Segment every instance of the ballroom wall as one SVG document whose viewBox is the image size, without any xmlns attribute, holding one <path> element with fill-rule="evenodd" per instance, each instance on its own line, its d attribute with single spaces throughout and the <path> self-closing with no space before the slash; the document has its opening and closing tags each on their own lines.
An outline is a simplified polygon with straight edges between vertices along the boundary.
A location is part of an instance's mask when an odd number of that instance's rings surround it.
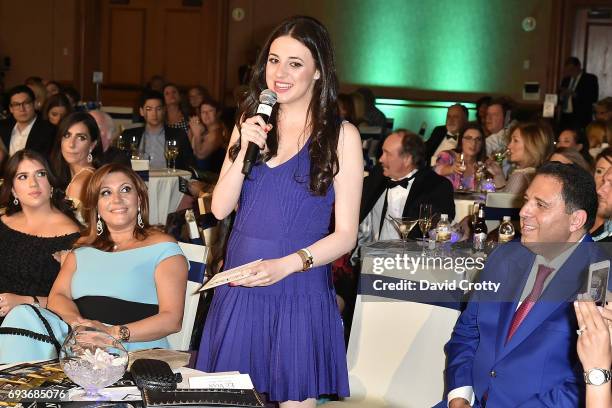
<svg viewBox="0 0 612 408">
<path fill-rule="evenodd" d="M 75 0 L 0 0 L 0 61 L 7 56 L 11 57 L 11 68 L 5 72 L 5 85 L 11 86 L 22 82 L 27 76 L 35 75 L 47 78 L 51 78 L 68 83 L 74 81 L 75 51 L 77 36 L 76 25 L 77 21 L 76 14 Z"/>
<path fill-rule="evenodd" d="M 552 62 L 550 57 L 554 40 L 552 36 L 553 0 L 446 0 L 432 1 L 410 0 L 338 0 L 334 1 L 318 0 L 288 2 L 281 0 L 230 0 L 229 13 L 238 8 L 244 9 L 244 19 L 238 22 L 230 16 L 228 39 L 227 85 L 229 90 L 236 83 L 238 66 L 244 63 L 246 52 L 250 47 L 263 44 L 266 36 L 278 21 L 287 16 L 303 13 L 317 17 L 327 25 L 333 37 L 338 63 L 338 72 L 344 86 L 366 84 L 379 89 L 378 93 L 388 97 L 408 96 L 423 99 L 442 94 L 449 96 L 456 94 L 462 99 L 484 92 L 510 95 L 520 100 L 524 81 L 538 81 L 545 87 Z M 526 32 L 521 27 L 522 20 L 529 16 L 534 17 L 537 23 L 534 31 Z"/>
</svg>

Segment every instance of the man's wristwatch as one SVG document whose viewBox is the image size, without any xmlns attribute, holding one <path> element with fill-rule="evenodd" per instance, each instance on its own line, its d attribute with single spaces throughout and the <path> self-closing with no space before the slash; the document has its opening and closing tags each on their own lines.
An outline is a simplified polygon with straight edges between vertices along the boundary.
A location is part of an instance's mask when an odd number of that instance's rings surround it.
<svg viewBox="0 0 612 408">
<path fill-rule="evenodd" d="M 119 339 L 121 342 L 125 342 L 129 341 L 130 337 L 130 331 L 128 327 L 124 325 L 120 326 L 119 327 Z"/>
<path fill-rule="evenodd" d="M 611 381 L 612 379 L 612 375 L 610 370 L 598 368 L 592 368 L 584 373 L 584 379 L 586 384 L 599 386 Z"/>
</svg>

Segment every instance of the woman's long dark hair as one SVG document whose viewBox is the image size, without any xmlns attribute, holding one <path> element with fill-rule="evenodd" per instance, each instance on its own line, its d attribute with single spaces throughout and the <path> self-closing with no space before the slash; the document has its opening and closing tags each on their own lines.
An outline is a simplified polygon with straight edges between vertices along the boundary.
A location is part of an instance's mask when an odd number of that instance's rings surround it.
<svg viewBox="0 0 612 408">
<path fill-rule="evenodd" d="M 484 162 L 486 159 L 486 147 L 484 131 L 480 124 L 476 122 L 472 122 L 463 128 L 458 139 L 457 146 L 454 150 L 458 153 L 462 153 L 463 149 L 462 146 L 463 138 L 467 130 L 475 130 L 479 132 L 482 138 L 481 147 L 479 151 L 476 156 L 475 161 L 479 161 Z"/>
<path fill-rule="evenodd" d="M 339 169 L 337 150 L 340 126 L 337 104 L 338 81 L 336 75 L 333 52 L 328 31 L 318 20 L 310 17 L 297 16 L 285 20 L 273 31 L 262 50 L 255 65 L 248 93 L 240 106 L 236 126 L 240 129 L 242 119 L 254 116 L 258 106 L 260 93 L 267 88 L 265 73 L 268 56 L 272 42 L 278 37 L 289 36 L 297 40 L 309 49 L 314 59 L 316 67 L 321 77 L 315 81 L 311 100 L 308 109 L 308 116 L 311 127 L 309 151 L 310 159 L 310 190 L 317 195 L 325 195 Z M 268 153 L 263 156 L 260 161 L 266 161 L 277 155 L 278 141 L 277 126 L 268 133 L 267 141 Z M 230 149 L 230 158 L 234 161 L 240 149 L 240 139 Z M 276 123 L 279 108 L 275 107 L 270 118 L 272 123 Z"/>
<path fill-rule="evenodd" d="M 19 164 L 25 160 L 29 160 L 39 162 L 44 168 L 47 173 L 47 179 L 52 189 L 51 206 L 57 209 L 72 220 L 75 224 L 81 226 L 75 217 L 72 203 L 66 199 L 65 194 L 58 179 L 52 171 L 48 162 L 40 153 L 29 149 L 25 149 L 17 152 L 8 160 L 4 169 L 4 181 L 0 191 L 0 207 L 6 207 L 6 215 L 11 215 L 22 210 L 20 203 L 16 204 L 14 202 L 15 198 L 12 191 L 14 180 Z"/>
<path fill-rule="evenodd" d="M 51 156 L 53 169 L 60 182 L 61 188 L 65 189 L 71 181 L 71 175 L 69 167 L 62 154 L 61 149 L 61 144 L 63 137 L 74 124 L 82 123 L 87 127 L 91 140 L 97 142 L 92 152 L 93 159 L 92 166 L 99 167 L 99 161 L 103 153 L 100 135 L 100 131 L 94 118 L 89 113 L 83 112 L 74 112 L 65 117 L 60 123 L 58 129 Z"/>
</svg>

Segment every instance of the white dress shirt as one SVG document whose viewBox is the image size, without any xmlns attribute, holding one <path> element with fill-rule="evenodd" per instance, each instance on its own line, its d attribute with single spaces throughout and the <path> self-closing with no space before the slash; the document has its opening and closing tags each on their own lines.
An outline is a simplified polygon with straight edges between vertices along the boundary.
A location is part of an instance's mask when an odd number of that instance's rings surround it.
<svg viewBox="0 0 612 408">
<path fill-rule="evenodd" d="M 407 189 L 399 186 L 390 189 L 386 189 L 384 193 L 378 199 L 371 212 L 372 217 L 371 224 L 373 231 L 374 240 L 381 240 L 396 239 L 400 238 L 397 231 L 394 227 L 391 222 L 386 216 L 401 217 L 414 179 L 408 182 Z M 379 235 L 381 217 L 385 199 L 385 192 L 387 195 L 387 208 L 384 223 Z M 397 180 L 398 181 L 410 177 L 415 174 L 419 170 L 415 169 L 405 176 Z"/>
<path fill-rule="evenodd" d="M 30 132 L 36 120 L 36 115 L 31 122 L 21 131 L 19 129 L 18 124 L 15 124 L 11 133 L 9 148 L 9 155 L 11 156 L 17 152 L 21 150 L 25 149 Z"/>
<path fill-rule="evenodd" d="M 456 149 L 458 141 L 458 137 L 456 138 L 451 138 L 447 132 L 447 134 L 438 146 L 431 158 L 431 163 L 430 163 L 432 167 L 436 165 L 436 163 L 439 153 L 443 151 Z"/>
</svg>

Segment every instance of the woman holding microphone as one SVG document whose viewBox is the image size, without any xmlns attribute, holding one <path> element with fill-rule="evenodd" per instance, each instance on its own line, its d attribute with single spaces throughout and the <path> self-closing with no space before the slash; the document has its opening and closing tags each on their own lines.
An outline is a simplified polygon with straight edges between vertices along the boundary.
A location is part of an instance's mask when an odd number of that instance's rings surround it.
<svg viewBox="0 0 612 408">
<path fill-rule="evenodd" d="M 357 128 L 339 119 L 336 100 L 338 85 L 329 33 L 321 23 L 309 17 L 293 17 L 280 24 L 270 36 L 256 64 L 249 91 L 230 141 L 230 147 L 213 195 L 212 210 L 217 219 L 223 219 L 237 207 L 236 219 L 228 245 L 225 267 L 229 269 L 260 259 L 264 261 L 248 268 L 249 277 L 217 288 L 206 322 L 196 368 L 209 372 L 236 371 L 250 374 L 256 389 L 268 395 L 269 400 L 280 402 L 281 407 L 314 407 L 319 396 L 325 394 L 349 395 L 342 322 L 337 308 L 329 263 L 353 248 L 356 242 L 363 175 L 361 143 Z M 271 126 L 256 114 L 259 94 L 268 87 L 277 94 L 277 104 L 271 114 Z M 249 141 L 259 146 L 261 155 L 248 177 L 241 172 Z M 335 213 L 333 230 L 329 231 L 332 209 Z"/>
</svg>

